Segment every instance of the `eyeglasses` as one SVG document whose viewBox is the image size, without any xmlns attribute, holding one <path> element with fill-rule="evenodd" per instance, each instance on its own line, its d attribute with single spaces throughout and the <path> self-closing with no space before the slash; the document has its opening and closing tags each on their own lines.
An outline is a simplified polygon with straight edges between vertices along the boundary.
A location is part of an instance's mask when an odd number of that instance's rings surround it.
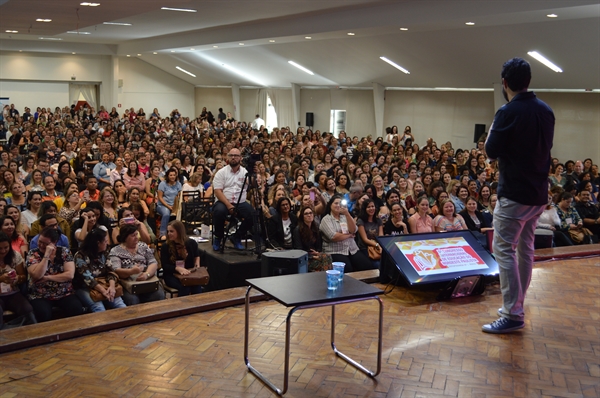
<svg viewBox="0 0 600 398">
<path fill-rule="evenodd" d="M 310 212 L 306 212 L 305 211 L 304 216 L 313 216 L 314 214 L 315 213 L 308 211 Z"/>
<path fill-rule="evenodd" d="M 45 227 L 48 228 L 56 228 L 58 227 L 58 223 L 54 223 L 56 224 L 46 224 Z"/>
</svg>

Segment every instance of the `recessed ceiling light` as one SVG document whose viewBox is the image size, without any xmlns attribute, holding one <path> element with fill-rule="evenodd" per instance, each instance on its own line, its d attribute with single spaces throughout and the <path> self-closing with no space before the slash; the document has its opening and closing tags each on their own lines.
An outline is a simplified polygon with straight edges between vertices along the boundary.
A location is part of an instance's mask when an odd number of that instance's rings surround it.
<svg viewBox="0 0 600 398">
<path fill-rule="evenodd" d="M 73 55 L 76 55 L 76 52 L 72 52 Z"/>
<path fill-rule="evenodd" d="M 309 75 L 314 75 L 314 73 L 308 69 L 299 64 L 295 62 L 290 60 L 288 63 L 305 72 L 306 73 L 311 74 Z"/>
<path fill-rule="evenodd" d="M 274 40 L 269 40 L 270 43 L 274 43 L 276 41 Z"/>
<path fill-rule="evenodd" d="M 410 74 L 410 72 L 404 68 L 397 64 L 385 57 L 380 57 L 380 59 L 392 66 L 406 74 Z"/>
<path fill-rule="evenodd" d="M 125 56 L 130 57 L 132 56 L 128 54 Z"/>
<path fill-rule="evenodd" d="M 155 55 L 159 54 L 157 52 L 153 52 L 154 56 Z"/>
<path fill-rule="evenodd" d="M 40 40 L 49 40 L 60 41 L 63 39 L 61 38 L 53 38 L 43 37 L 39 37 Z"/>
<path fill-rule="evenodd" d="M 244 46 L 246 44 L 242 43 L 239 43 L 240 46 Z"/>
<path fill-rule="evenodd" d="M 536 51 L 529 51 L 528 54 L 529 55 L 557 73 L 562 73 L 563 71 L 561 68 L 556 65 Z"/>
<path fill-rule="evenodd" d="M 103 24 L 108 25 L 125 26 L 132 26 L 132 24 L 131 23 L 127 23 L 111 22 L 103 22 Z"/>
<path fill-rule="evenodd" d="M 161 10 L 174 11 L 183 12 L 196 13 L 197 11 L 198 10 L 192 9 L 177 8 L 165 7 L 161 7 Z"/>
<path fill-rule="evenodd" d="M 473 22 L 466 22 L 465 24 L 469 26 L 472 26 L 476 24 Z"/>
<path fill-rule="evenodd" d="M 194 48 L 190 48 L 190 51 L 194 51 L 195 49 Z"/>
<path fill-rule="evenodd" d="M 14 30 L 7 30 L 4 32 L 9 33 L 18 33 L 18 31 Z"/>
<path fill-rule="evenodd" d="M 100 3 L 84 2 L 80 3 L 81 6 L 85 6 L 94 7 L 100 6 Z"/>
<path fill-rule="evenodd" d="M 195 77 L 197 76 L 192 73 L 178 66 L 176 66 L 176 70 L 177 69 L 193 77 Z"/>
<path fill-rule="evenodd" d="M 19 52 L 22 52 L 24 50 L 19 50 Z"/>
<path fill-rule="evenodd" d="M 355 34 L 356 33 L 348 32 L 347 35 L 350 36 L 354 36 Z"/>
<path fill-rule="evenodd" d="M 137 54 L 137 56 L 142 56 L 142 54 Z"/>
<path fill-rule="evenodd" d="M 175 53 L 175 50 L 171 50 L 171 53 Z"/>
<path fill-rule="evenodd" d="M 218 46 L 217 45 L 213 45 L 213 48 L 218 48 Z"/>
<path fill-rule="evenodd" d="M 91 34 L 91 32 L 75 31 L 68 31 L 65 33 L 72 34 L 89 35 Z"/>
<path fill-rule="evenodd" d="M 557 18 L 558 16 L 558 15 L 553 13 L 551 14 L 550 14 L 545 15 L 549 18 Z"/>
<path fill-rule="evenodd" d="M 310 36 L 307 36 L 304 38 L 309 40 L 313 38 Z"/>
<path fill-rule="evenodd" d="M 49 19 L 47 19 L 39 18 L 35 20 L 38 22 L 50 22 L 53 20 Z"/>
<path fill-rule="evenodd" d="M 408 31 L 408 28 L 403 27 L 399 29 L 402 31 Z"/>
</svg>

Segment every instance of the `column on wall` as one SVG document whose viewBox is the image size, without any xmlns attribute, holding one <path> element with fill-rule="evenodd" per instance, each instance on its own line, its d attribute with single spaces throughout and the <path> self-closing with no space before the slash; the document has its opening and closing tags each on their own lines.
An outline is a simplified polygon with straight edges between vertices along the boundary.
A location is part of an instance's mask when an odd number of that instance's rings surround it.
<svg viewBox="0 0 600 398">
<path fill-rule="evenodd" d="M 502 91 L 502 87 L 503 87 L 501 83 L 495 83 L 493 84 L 494 94 L 494 114 L 499 108 L 505 104 L 506 104 L 506 100 L 504 98 Z"/>
<path fill-rule="evenodd" d="M 383 136 L 384 128 L 383 124 L 384 122 L 385 98 L 385 87 L 377 83 L 373 83 L 373 94 L 375 122 L 376 136 L 379 137 Z"/>
<path fill-rule="evenodd" d="M 106 93 L 104 93 L 104 98 L 106 102 L 106 107 L 109 112 L 112 107 L 117 107 L 119 103 L 119 94 L 122 88 L 122 84 L 120 84 L 119 73 L 119 56 L 111 56 L 111 64 L 109 80 L 111 82 Z"/>
<path fill-rule="evenodd" d="M 300 94 L 301 86 L 298 84 L 292 83 L 292 100 L 294 115 L 293 114 L 294 120 L 294 126 L 289 126 L 295 129 L 301 125 L 300 106 Z"/>
<path fill-rule="evenodd" d="M 239 85 L 235 84 L 236 83 L 231 83 L 232 94 L 234 111 L 234 116 L 235 120 L 240 120 L 240 89 Z"/>
</svg>

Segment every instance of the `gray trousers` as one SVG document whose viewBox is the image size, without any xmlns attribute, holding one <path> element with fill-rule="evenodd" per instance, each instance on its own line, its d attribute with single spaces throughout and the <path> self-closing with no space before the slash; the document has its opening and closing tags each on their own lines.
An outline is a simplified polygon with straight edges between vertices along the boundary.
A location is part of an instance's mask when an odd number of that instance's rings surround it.
<svg viewBox="0 0 600 398">
<path fill-rule="evenodd" d="M 494 227 L 493 252 L 499 267 L 499 272 L 503 301 L 502 316 L 515 321 L 524 321 L 524 299 L 531 279 L 534 255 L 534 233 L 538 219 L 545 206 L 531 206 L 523 205 L 506 198 L 499 198 L 494 211 L 493 221 Z"/>
</svg>

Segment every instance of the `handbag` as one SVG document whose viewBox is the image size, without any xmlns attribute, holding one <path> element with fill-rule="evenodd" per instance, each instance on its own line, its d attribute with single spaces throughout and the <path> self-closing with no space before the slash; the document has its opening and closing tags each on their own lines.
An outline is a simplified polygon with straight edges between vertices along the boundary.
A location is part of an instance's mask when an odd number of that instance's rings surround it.
<svg viewBox="0 0 600 398">
<path fill-rule="evenodd" d="M 131 280 L 131 279 L 120 280 L 120 283 L 126 291 L 134 295 L 146 294 L 154 292 L 159 289 L 159 280 L 155 275 L 144 281 Z"/>
<path fill-rule="evenodd" d="M 182 275 L 176 272 L 173 274 L 180 282 L 184 286 L 204 286 L 209 283 L 210 277 L 208 271 L 206 267 L 201 267 L 190 269 L 189 275 Z"/>
<path fill-rule="evenodd" d="M 333 269 L 332 266 L 332 259 L 331 255 L 325 253 L 320 252 L 316 253 L 309 253 L 308 262 L 308 272 L 317 272 L 329 270 Z"/>
<path fill-rule="evenodd" d="M 585 228 L 581 228 L 580 230 L 573 230 L 569 229 L 569 234 L 571 238 L 571 239 L 575 245 L 592 243 L 592 238 L 591 240 L 592 233 L 589 229 Z"/>
<path fill-rule="evenodd" d="M 369 246 L 368 249 L 368 254 L 370 259 L 376 261 L 381 259 L 382 250 L 380 246 L 372 247 L 374 246 Z"/>
<path fill-rule="evenodd" d="M 90 289 L 90 297 L 94 302 L 98 302 L 106 300 L 106 297 L 98 291 L 94 289 Z M 96 282 L 100 285 L 108 289 L 110 285 L 106 278 L 102 277 L 97 277 L 99 278 L 95 278 Z M 119 283 L 115 283 L 115 298 L 123 295 L 123 287 Z"/>
</svg>

